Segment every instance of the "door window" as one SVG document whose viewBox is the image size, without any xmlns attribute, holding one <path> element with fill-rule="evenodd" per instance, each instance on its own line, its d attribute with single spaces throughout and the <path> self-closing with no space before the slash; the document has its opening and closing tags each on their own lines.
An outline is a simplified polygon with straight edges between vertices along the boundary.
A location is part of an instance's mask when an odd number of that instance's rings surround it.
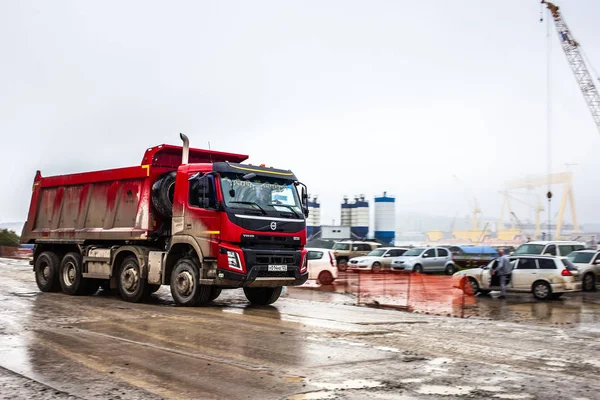
<svg viewBox="0 0 600 400">
<path fill-rule="evenodd" d="M 556 269 L 556 267 L 555 263 L 553 259 L 537 259 L 538 263 L 539 269 Z"/>
<path fill-rule="evenodd" d="M 315 251 L 309 251 L 308 254 L 308 260 L 320 260 L 323 256 L 323 252 Z"/>
<path fill-rule="evenodd" d="M 360 243 L 355 245 L 356 246 L 358 251 L 365 251 L 370 252 L 372 249 L 370 245 L 368 244 L 362 244 Z"/>
<path fill-rule="evenodd" d="M 435 256 L 435 249 L 428 249 L 428 250 L 424 252 L 423 257 L 426 258 L 434 258 Z"/>
<path fill-rule="evenodd" d="M 441 257 L 447 257 L 448 255 L 448 251 L 445 249 L 440 248 L 439 250 L 438 248 L 438 256 Z"/>
<path fill-rule="evenodd" d="M 194 174 L 189 180 L 190 189 L 189 192 L 189 202 L 190 206 L 195 207 L 208 209 L 212 209 L 216 208 L 216 199 L 214 183 L 214 178 L 210 175 L 206 175 L 200 176 L 200 174 Z"/>
<path fill-rule="evenodd" d="M 392 257 L 398 257 L 403 255 L 406 250 L 400 249 L 391 249 L 390 252 Z"/>
<path fill-rule="evenodd" d="M 556 245 L 549 245 L 544 253 L 545 254 L 553 255 L 553 256 L 557 255 Z M 561 251 L 562 253 L 562 248 Z"/>
<path fill-rule="evenodd" d="M 520 258 L 517 267 L 518 270 L 528 270 L 537 269 L 536 262 L 536 260 L 531 258 Z"/>
</svg>

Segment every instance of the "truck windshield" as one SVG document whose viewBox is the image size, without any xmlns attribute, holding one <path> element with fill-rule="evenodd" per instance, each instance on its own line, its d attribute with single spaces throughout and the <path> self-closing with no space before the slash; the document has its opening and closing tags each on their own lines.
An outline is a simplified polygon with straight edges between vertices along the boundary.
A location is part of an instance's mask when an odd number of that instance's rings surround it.
<svg viewBox="0 0 600 400">
<path fill-rule="evenodd" d="M 516 251 L 512 254 L 517 255 L 541 255 L 544 248 L 544 245 L 540 244 L 524 244 L 517 248 Z"/>
<path fill-rule="evenodd" d="M 240 175 L 226 175 L 221 177 L 221 184 L 225 206 L 233 208 L 254 209 L 260 211 L 275 211 L 294 214 L 295 217 L 299 217 L 303 214 L 298 194 L 294 185 L 288 181 L 256 177 L 251 180 L 243 180 Z"/>
</svg>

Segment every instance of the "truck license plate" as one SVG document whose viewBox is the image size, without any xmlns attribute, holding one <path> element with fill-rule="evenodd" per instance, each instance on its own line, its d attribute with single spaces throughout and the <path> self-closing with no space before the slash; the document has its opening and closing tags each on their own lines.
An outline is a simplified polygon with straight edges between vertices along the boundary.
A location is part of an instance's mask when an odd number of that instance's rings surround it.
<svg viewBox="0 0 600 400">
<path fill-rule="evenodd" d="M 287 265 L 268 265 L 268 271 L 271 272 L 286 272 L 287 270 Z"/>
</svg>

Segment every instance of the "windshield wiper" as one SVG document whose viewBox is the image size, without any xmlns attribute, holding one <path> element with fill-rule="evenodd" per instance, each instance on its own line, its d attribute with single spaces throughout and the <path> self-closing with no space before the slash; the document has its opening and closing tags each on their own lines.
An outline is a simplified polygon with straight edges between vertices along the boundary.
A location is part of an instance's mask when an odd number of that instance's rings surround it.
<svg viewBox="0 0 600 400">
<path fill-rule="evenodd" d="M 301 218 L 299 214 L 294 210 L 293 206 L 282 204 L 273 204 L 273 207 L 284 207 L 290 209 L 294 214 L 297 218 Z"/>
<path fill-rule="evenodd" d="M 262 211 L 263 215 L 266 215 L 267 213 L 260 205 L 255 202 L 247 201 L 230 201 L 230 203 L 245 204 L 250 205 L 254 205 L 257 207 Z"/>
</svg>

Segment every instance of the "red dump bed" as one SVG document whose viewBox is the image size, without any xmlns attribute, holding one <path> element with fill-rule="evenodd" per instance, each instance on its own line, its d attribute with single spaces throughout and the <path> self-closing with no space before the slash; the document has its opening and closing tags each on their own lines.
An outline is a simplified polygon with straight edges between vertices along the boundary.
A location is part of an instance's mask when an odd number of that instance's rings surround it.
<svg viewBox="0 0 600 400">
<path fill-rule="evenodd" d="M 48 241 L 60 241 L 79 242 L 94 240 L 147 240 L 149 235 L 160 227 L 162 222 L 159 215 L 153 212 L 150 199 L 152 183 L 166 172 L 176 170 L 182 159 L 182 148 L 178 146 L 160 145 L 146 150 L 140 166 L 49 177 L 42 177 L 40 171 L 36 172 L 28 218 L 22 232 L 21 243 L 30 243 Z M 247 159 L 245 155 L 190 148 L 189 163 L 209 163 L 222 161 L 241 162 Z"/>
</svg>

